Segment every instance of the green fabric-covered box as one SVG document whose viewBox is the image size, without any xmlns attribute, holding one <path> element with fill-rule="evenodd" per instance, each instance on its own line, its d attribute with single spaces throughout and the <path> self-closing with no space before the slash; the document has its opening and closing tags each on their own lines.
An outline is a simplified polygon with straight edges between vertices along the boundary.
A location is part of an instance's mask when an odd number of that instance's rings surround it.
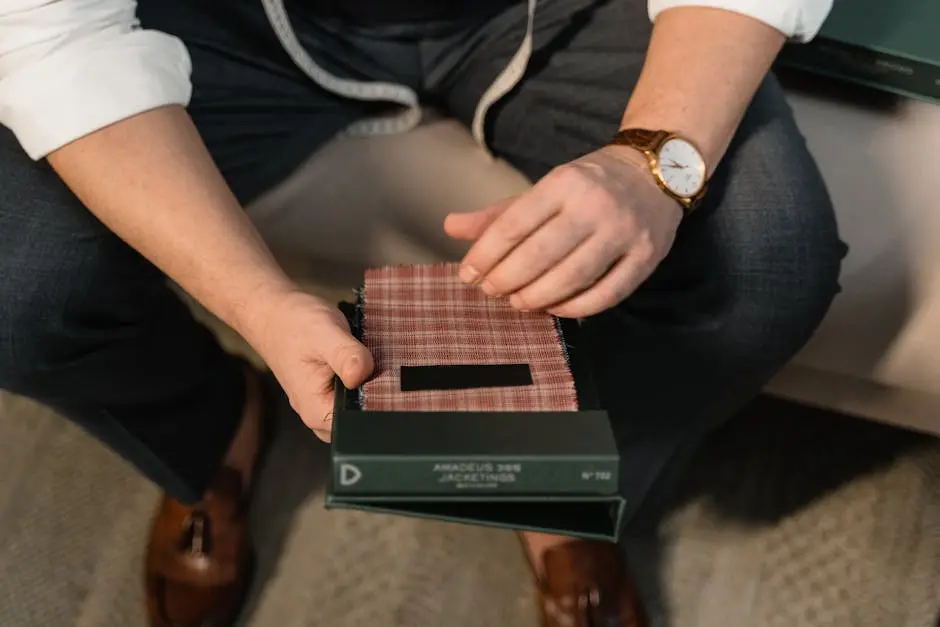
<svg viewBox="0 0 940 627">
<path fill-rule="evenodd" d="M 940 0 L 835 0 L 831 14 L 818 36 L 810 43 L 786 45 L 777 62 L 782 67 L 798 69 L 874 87 L 881 90 L 906 96 L 940 103 Z"/>
</svg>

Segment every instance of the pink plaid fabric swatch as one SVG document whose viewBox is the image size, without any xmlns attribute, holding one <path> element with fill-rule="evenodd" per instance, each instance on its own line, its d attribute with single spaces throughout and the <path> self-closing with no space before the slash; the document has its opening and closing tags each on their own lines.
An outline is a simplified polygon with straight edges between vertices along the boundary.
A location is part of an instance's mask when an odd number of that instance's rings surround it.
<svg viewBox="0 0 940 627">
<path fill-rule="evenodd" d="M 578 409 L 575 386 L 554 317 L 541 313 L 523 313 L 511 308 L 506 300 L 488 297 L 478 287 L 466 285 L 458 279 L 458 264 L 435 264 L 385 267 L 367 270 L 363 287 L 362 314 L 363 341 L 375 359 L 375 374 L 362 388 L 362 409 L 376 411 L 574 411 Z M 517 364 L 529 364 L 532 385 L 444 390 L 401 391 L 401 366 L 477 365 Z"/>
</svg>

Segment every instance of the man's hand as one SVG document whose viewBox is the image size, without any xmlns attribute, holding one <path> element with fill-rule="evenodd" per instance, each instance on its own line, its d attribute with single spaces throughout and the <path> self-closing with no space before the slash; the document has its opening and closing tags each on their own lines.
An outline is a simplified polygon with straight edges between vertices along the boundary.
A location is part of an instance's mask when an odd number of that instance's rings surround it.
<svg viewBox="0 0 940 627">
<path fill-rule="evenodd" d="M 531 311 L 544 310 L 561 317 L 586 317 L 610 308 L 624 300 L 646 279 L 671 248 L 682 215 L 681 206 L 658 188 L 646 165 L 643 155 L 629 147 L 609 146 L 553 170 L 526 193 L 472 213 L 449 215 L 444 229 L 454 238 L 475 241 L 462 263 L 461 278 L 469 283 L 479 283 L 490 296 L 508 296 L 510 304 L 517 309 Z"/>
<path fill-rule="evenodd" d="M 370 353 L 351 334 L 344 316 L 333 306 L 299 291 L 280 267 L 226 185 L 184 109 L 175 106 L 155 109 L 112 125 L 73 142 L 50 155 L 49 161 L 94 215 L 244 338 L 271 368 L 305 423 L 321 438 L 329 441 L 332 421 L 334 372 L 338 374 L 348 388 L 358 387 L 374 369 Z"/>
<path fill-rule="evenodd" d="M 330 441 L 334 399 L 334 372 L 348 388 L 355 388 L 362 384 L 372 372 L 374 363 L 369 351 L 351 335 L 346 319 L 338 309 L 319 299 L 298 291 L 289 293 L 261 306 L 252 329 L 246 338 L 271 368 L 287 395 L 293 408 L 318 437 L 325 441 Z"/>
</svg>

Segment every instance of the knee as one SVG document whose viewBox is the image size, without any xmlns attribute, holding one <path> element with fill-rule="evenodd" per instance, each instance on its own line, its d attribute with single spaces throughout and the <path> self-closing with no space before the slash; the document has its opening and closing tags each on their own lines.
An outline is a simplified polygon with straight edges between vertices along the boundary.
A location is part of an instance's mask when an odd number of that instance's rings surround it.
<svg viewBox="0 0 940 627">
<path fill-rule="evenodd" d="M 815 234 L 804 237 L 778 235 L 757 236 L 750 246 L 727 249 L 729 255 L 719 277 L 712 282 L 703 317 L 697 318 L 702 324 L 697 326 L 694 343 L 714 372 L 735 372 L 744 381 L 769 379 L 806 346 L 822 322 L 839 290 L 840 265 L 846 249 L 838 238 Z"/>
<path fill-rule="evenodd" d="M 830 240 L 810 237 L 801 242 L 789 241 L 797 248 L 785 250 L 783 241 L 749 258 L 750 263 L 742 266 L 740 271 L 730 277 L 726 288 L 729 295 L 721 331 L 717 334 L 722 347 L 756 365 L 763 364 L 772 369 L 779 368 L 805 346 L 822 322 L 838 292 L 841 261 L 845 248 L 838 239 Z"/>
<path fill-rule="evenodd" d="M 766 120 L 765 126 L 744 137 L 730 156 L 720 199 L 712 217 L 717 222 L 718 242 L 724 261 L 723 271 L 727 301 L 723 341 L 737 346 L 751 356 L 780 366 L 804 346 L 822 321 L 839 290 L 840 267 L 848 249 L 840 238 L 834 208 L 822 177 L 793 121 L 789 116 L 779 115 Z"/>
</svg>

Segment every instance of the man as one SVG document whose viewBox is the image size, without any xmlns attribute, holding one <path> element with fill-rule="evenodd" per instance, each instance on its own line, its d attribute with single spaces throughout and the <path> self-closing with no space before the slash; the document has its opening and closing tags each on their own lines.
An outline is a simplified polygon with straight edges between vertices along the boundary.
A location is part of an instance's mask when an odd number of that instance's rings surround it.
<svg viewBox="0 0 940 627">
<path fill-rule="evenodd" d="M 242 335 L 267 362 L 305 423 L 320 437 L 329 437 L 330 382 L 335 372 L 351 388 L 370 376 L 372 357 L 353 338 L 333 305 L 300 292 L 275 262 L 241 207 L 283 179 L 323 143 L 340 132 L 399 132 L 416 124 L 419 103 L 432 103 L 466 124 L 480 143 L 537 182 L 530 192 L 474 213 L 449 216 L 438 228 L 469 244 L 461 277 L 518 308 L 580 318 L 602 399 L 611 414 L 623 458 L 623 489 L 632 507 L 626 533 L 649 523 L 664 493 L 703 434 L 739 408 L 806 342 L 836 294 L 842 246 L 826 191 L 769 68 L 784 42 L 812 39 L 832 4 L 817 0 L 423 0 L 229 0 L 138 0 L 120 0 L 7 0 L 0 8 L 0 120 L 6 128 L 0 139 L 0 387 L 47 403 L 109 444 L 168 492 L 156 518 L 148 550 L 146 586 L 152 626 L 231 625 L 248 582 L 250 551 L 243 509 L 262 438 L 258 375 L 222 350 L 166 286 L 169 277 Z M 544 625 L 639 625 L 642 618 L 619 550 L 610 545 L 528 534 L 525 541 L 536 574 Z"/>
</svg>

